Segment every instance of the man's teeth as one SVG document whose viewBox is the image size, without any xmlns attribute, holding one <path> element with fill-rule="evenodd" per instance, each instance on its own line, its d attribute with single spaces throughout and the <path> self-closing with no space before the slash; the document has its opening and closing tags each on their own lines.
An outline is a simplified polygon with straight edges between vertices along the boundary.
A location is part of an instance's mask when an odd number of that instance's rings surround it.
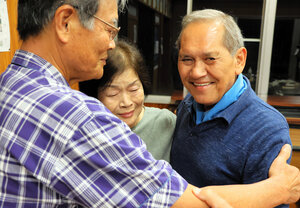
<svg viewBox="0 0 300 208">
<path fill-rule="evenodd" d="M 202 84 L 192 83 L 196 86 L 206 86 L 210 84 L 211 83 L 204 83 Z"/>
</svg>

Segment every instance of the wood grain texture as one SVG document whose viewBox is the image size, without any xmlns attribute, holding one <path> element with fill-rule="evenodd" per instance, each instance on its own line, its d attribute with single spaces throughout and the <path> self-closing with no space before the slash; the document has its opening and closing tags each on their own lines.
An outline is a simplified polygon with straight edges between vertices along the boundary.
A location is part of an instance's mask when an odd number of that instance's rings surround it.
<svg viewBox="0 0 300 208">
<path fill-rule="evenodd" d="M 18 1 L 16 0 L 10 0 L 5 2 L 7 2 L 7 7 L 9 20 L 10 32 L 10 51 L 8 52 L 0 52 L 0 73 L 2 73 L 7 67 L 10 63 L 13 56 L 16 50 L 20 48 L 21 43 L 17 30 L 17 5 Z"/>
</svg>

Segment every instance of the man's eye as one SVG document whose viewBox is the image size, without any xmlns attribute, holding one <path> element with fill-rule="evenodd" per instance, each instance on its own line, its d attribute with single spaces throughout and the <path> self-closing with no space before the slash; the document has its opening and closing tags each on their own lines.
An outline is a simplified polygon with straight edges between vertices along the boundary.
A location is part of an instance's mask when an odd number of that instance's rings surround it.
<svg viewBox="0 0 300 208">
<path fill-rule="evenodd" d="M 179 61 L 183 62 L 183 64 L 188 65 L 192 65 L 194 62 L 194 60 L 189 58 L 183 58 Z"/>
<path fill-rule="evenodd" d="M 209 57 L 205 59 L 208 61 L 214 61 L 216 59 L 213 57 Z"/>
</svg>

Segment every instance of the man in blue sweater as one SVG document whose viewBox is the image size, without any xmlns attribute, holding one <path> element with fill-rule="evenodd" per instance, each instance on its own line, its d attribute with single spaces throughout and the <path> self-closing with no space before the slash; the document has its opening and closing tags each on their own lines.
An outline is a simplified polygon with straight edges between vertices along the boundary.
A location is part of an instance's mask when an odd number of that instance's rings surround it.
<svg viewBox="0 0 300 208">
<path fill-rule="evenodd" d="M 178 67 L 182 82 L 190 93 L 181 103 L 177 111 L 177 122 L 171 154 L 171 164 L 188 182 L 199 187 L 211 185 L 238 184 L 247 184 L 267 179 L 270 166 L 284 144 L 291 144 L 289 133 L 289 127 L 283 115 L 259 98 L 251 88 L 249 81 L 242 73 L 246 62 L 247 51 L 244 46 L 241 31 L 231 16 L 217 10 L 207 9 L 205 10 L 195 11 L 185 17 L 182 22 L 182 29 L 177 42 L 179 50 Z"/>
</svg>

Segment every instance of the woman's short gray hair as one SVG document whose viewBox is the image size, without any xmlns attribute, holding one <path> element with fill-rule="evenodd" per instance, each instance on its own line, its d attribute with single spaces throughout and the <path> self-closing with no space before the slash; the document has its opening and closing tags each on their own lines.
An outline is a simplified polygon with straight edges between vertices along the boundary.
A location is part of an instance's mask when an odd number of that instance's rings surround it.
<svg viewBox="0 0 300 208">
<path fill-rule="evenodd" d="M 187 26 L 189 24 L 195 22 L 214 21 L 219 21 L 224 24 L 225 30 L 225 31 L 223 39 L 225 47 L 226 47 L 231 54 L 232 55 L 234 55 L 239 48 L 244 47 L 243 37 L 240 29 L 235 21 L 232 16 L 228 15 L 221 11 L 212 9 L 203 9 L 205 10 L 200 10 L 194 11 L 184 17 L 182 21 L 182 25 L 181 31 L 177 40 L 176 43 L 177 48 L 180 49 L 180 44 L 181 36 L 183 31 Z"/>
</svg>

